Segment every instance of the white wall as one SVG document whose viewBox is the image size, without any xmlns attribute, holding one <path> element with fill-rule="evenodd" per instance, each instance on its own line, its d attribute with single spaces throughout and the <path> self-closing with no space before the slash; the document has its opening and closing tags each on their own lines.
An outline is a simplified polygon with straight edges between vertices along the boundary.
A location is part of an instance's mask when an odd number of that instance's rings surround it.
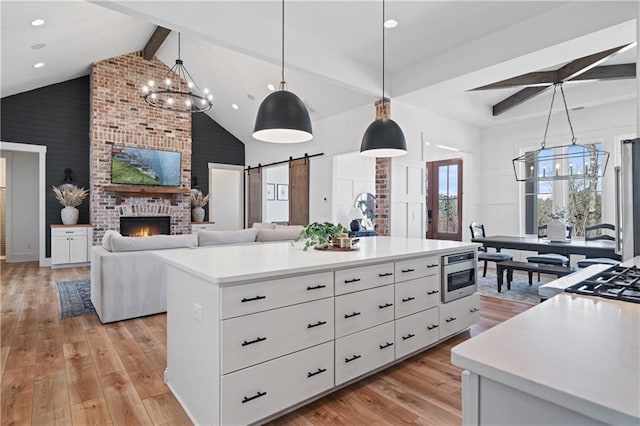
<svg viewBox="0 0 640 426">
<path fill-rule="evenodd" d="M 348 229 L 351 221 L 355 219 L 349 216 L 350 209 L 354 208 L 356 197 L 361 193 L 371 193 L 375 196 L 375 159 L 361 156 L 359 151 L 334 156 L 334 173 L 333 177 L 335 196 L 333 206 L 333 212 L 331 221 L 335 223 L 340 223 Z"/>
<path fill-rule="evenodd" d="M 334 160 L 333 156 L 321 156 L 310 159 L 309 205 L 309 223 L 320 222 L 333 221 L 332 216 L 333 194 L 333 166 Z"/>
<path fill-rule="evenodd" d="M 281 165 L 267 167 L 263 169 L 263 208 L 262 221 L 266 223 L 273 222 L 288 222 L 289 218 L 289 200 L 278 200 L 277 189 L 278 184 L 289 185 L 288 164 Z M 266 189 L 266 184 L 274 184 L 274 200 L 267 200 Z"/>
<path fill-rule="evenodd" d="M 479 221 L 484 223 L 488 234 L 518 235 L 524 233 L 524 211 L 522 201 L 523 184 L 516 183 L 511 160 L 530 148 L 539 149 L 544 133 L 546 116 L 535 119 L 507 124 L 484 129 L 481 133 L 481 168 L 482 206 Z M 620 163 L 620 148 L 617 142 L 619 136 L 635 134 L 636 107 L 635 100 L 604 106 L 587 108 L 569 112 L 578 143 L 603 142 L 603 148 L 611 153 L 608 166 L 603 181 L 603 222 L 614 223 L 614 166 Z M 552 114 L 546 146 L 566 145 L 572 141 L 567 121 L 563 111 L 554 109 L 558 113 Z"/>
<path fill-rule="evenodd" d="M 392 165 L 391 223 L 391 235 L 424 238 L 425 232 L 425 199 L 424 176 L 425 162 L 451 158 L 463 158 L 463 183 L 462 240 L 470 240 L 468 224 L 476 219 L 480 210 L 480 189 L 479 180 L 480 172 L 478 143 L 480 139 L 480 131 L 477 127 L 460 122 L 430 111 L 420 109 L 405 103 L 391 101 L 391 116 L 400 126 L 405 134 L 408 152 L 406 156 L 394 158 Z M 444 151 L 435 147 L 436 143 L 457 149 L 461 152 Z M 419 178 L 420 184 L 415 183 Z"/>
<path fill-rule="evenodd" d="M 38 199 L 39 193 L 39 158 L 37 153 L 4 151 L 0 154 L 6 161 L 7 208 L 6 212 L 7 228 L 7 262 L 17 262 L 39 260 L 39 237 L 38 233 L 39 213 L 39 203 Z"/>
</svg>

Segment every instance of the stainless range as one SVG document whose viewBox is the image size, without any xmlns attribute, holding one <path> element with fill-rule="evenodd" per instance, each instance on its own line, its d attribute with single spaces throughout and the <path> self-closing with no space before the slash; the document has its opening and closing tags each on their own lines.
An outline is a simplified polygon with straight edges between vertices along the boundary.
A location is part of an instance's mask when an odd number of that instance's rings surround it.
<svg viewBox="0 0 640 426">
<path fill-rule="evenodd" d="M 605 298 L 636 303 L 640 303 L 640 268 L 633 266 L 622 266 L 618 265 L 613 267 L 577 284 L 571 286 L 565 289 L 566 292 L 578 294 Z"/>
</svg>

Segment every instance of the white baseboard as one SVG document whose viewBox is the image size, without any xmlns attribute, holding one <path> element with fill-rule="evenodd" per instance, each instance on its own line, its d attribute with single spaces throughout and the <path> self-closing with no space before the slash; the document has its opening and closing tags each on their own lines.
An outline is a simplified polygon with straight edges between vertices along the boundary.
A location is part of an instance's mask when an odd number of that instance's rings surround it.
<svg viewBox="0 0 640 426">
<path fill-rule="evenodd" d="M 38 253 L 32 253 L 26 252 L 28 253 L 6 253 L 6 263 L 14 263 L 34 261 L 38 261 L 39 259 Z"/>
</svg>

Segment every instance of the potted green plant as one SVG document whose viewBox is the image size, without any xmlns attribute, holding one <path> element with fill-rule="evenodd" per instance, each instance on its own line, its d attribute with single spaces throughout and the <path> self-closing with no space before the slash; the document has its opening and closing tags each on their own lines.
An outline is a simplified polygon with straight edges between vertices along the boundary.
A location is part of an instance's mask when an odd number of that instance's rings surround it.
<svg viewBox="0 0 640 426">
<path fill-rule="evenodd" d="M 305 245 L 304 250 L 306 250 L 310 247 L 316 246 L 320 248 L 326 248 L 332 245 L 332 240 L 335 238 L 339 238 L 344 233 L 348 231 L 340 224 L 333 224 L 329 222 L 321 223 L 315 222 L 305 227 L 300 236 L 295 241 L 305 240 Z"/>
</svg>

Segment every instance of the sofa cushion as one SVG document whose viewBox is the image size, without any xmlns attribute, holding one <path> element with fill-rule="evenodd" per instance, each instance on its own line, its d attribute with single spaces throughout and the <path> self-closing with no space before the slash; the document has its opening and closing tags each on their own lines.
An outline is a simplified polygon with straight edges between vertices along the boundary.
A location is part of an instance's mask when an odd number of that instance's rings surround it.
<svg viewBox="0 0 640 426">
<path fill-rule="evenodd" d="M 261 223 L 257 222 L 252 225 L 253 230 L 254 229 L 275 229 L 277 225 L 273 223 Z"/>
<path fill-rule="evenodd" d="M 243 243 L 255 242 L 258 231 L 257 229 L 242 229 L 244 230 L 222 231 L 198 231 L 198 246 L 206 246 Z"/>
<path fill-rule="evenodd" d="M 288 227 L 273 229 L 260 229 L 256 238 L 256 242 L 264 242 L 283 241 L 294 240 L 299 237 L 305 227 L 299 226 L 290 226 Z"/>
<path fill-rule="evenodd" d="M 104 235 L 101 242 L 102 246 L 105 250 L 112 251 L 112 246 L 111 239 L 116 236 L 120 237 L 121 235 L 120 233 L 114 230 L 107 230 Z"/>
<path fill-rule="evenodd" d="M 170 249 L 179 248 L 185 248 L 196 247 L 198 244 L 197 235 L 187 234 L 185 235 L 158 235 L 142 237 L 133 237 L 113 236 L 111 239 L 112 252 L 118 252 Z"/>
</svg>

